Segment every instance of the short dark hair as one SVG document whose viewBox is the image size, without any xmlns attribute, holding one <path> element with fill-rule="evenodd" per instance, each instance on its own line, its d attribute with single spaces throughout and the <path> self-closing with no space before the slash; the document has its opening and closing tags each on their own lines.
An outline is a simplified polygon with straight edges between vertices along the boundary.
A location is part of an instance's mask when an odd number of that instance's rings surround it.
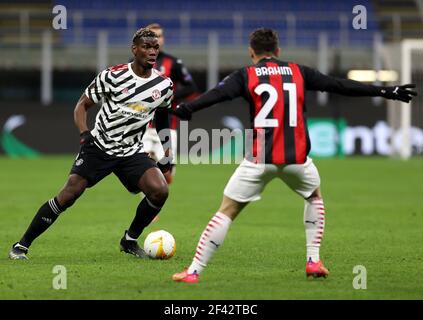
<svg viewBox="0 0 423 320">
<path fill-rule="evenodd" d="M 255 54 L 259 55 L 267 52 L 276 53 L 278 48 L 278 36 L 277 32 L 271 29 L 267 28 L 260 28 L 255 30 L 251 33 L 249 38 L 250 40 L 250 47 L 254 50 Z"/>
<path fill-rule="evenodd" d="M 157 34 L 148 28 L 141 28 L 137 30 L 133 36 L 132 40 L 133 44 L 135 44 L 143 38 L 148 38 L 146 37 L 153 38 L 157 38 Z"/>
</svg>

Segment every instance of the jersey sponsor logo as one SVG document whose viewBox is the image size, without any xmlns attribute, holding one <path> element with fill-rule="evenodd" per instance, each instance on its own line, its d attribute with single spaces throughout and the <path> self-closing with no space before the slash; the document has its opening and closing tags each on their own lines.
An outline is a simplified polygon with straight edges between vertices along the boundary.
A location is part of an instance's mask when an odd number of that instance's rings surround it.
<svg viewBox="0 0 423 320">
<path fill-rule="evenodd" d="M 148 108 L 142 104 L 140 103 L 130 103 L 132 104 L 128 104 L 127 107 L 135 111 L 140 112 L 147 112 L 148 110 Z"/>
<path fill-rule="evenodd" d="M 157 89 L 156 89 L 152 91 L 152 98 L 155 100 L 159 99 L 161 96 L 161 91 Z"/>
<path fill-rule="evenodd" d="M 121 114 L 133 117 L 142 120 L 144 120 L 151 116 L 150 109 L 150 108 L 138 102 L 136 103 L 131 103 L 126 105 L 126 107 L 131 110 L 120 110 Z"/>
<path fill-rule="evenodd" d="M 284 66 L 270 66 L 268 67 L 256 67 L 255 70 L 257 76 L 280 75 L 293 75 L 292 69 L 290 67 Z"/>
</svg>

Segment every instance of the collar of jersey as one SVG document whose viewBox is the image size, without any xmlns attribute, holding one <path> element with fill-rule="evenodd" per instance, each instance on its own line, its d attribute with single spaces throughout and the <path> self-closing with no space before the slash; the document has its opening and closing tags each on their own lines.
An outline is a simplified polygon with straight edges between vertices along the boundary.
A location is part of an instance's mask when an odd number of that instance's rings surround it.
<svg viewBox="0 0 423 320">
<path fill-rule="evenodd" d="M 141 76 L 136 75 L 131 66 L 131 63 L 128 63 L 128 68 L 130 72 L 135 78 L 143 81 L 147 81 L 153 79 L 154 77 L 154 71 L 152 68 L 151 76 L 147 78 L 139 77 Z"/>
<path fill-rule="evenodd" d="M 274 57 L 264 57 L 258 61 L 257 64 L 265 61 L 267 62 L 269 61 L 273 61 L 277 59 Z"/>
</svg>

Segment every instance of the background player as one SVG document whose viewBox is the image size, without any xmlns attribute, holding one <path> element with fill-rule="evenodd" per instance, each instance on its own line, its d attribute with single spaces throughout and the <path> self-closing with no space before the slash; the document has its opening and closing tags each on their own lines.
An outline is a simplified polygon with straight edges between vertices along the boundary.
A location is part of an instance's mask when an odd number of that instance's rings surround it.
<svg viewBox="0 0 423 320">
<path fill-rule="evenodd" d="M 165 42 L 164 31 L 163 27 L 159 23 L 154 23 L 146 26 L 157 34 L 160 50 L 154 68 L 160 71 L 165 76 L 170 78 L 174 85 L 174 98 L 171 107 L 176 108 L 177 104 L 192 96 L 197 90 L 196 85 L 191 75 L 183 64 L 182 60 L 162 51 Z M 145 151 L 147 152 L 157 161 L 163 157 L 163 149 L 159 138 L 155 128 L 151 124 L 147 129 L 143 139 Z M 177 153 L 177 128 L 178 120 L 176 116 L 170 115 L 170 122 L 173 160 L 172 168 L 164 174 L 168 183 L 171 183 L 175 174 L 175 164 Z"/>
<path fill-rule="evenodd" d="M 258 29 L 251 34 L 249 53 L 254 65 L 242 68 L 229 76 L 215 88 L 209 91 L 193 102 L 179 105 L 174 112 L 180 119 L 191 120 L 191 113 L 220 102 L 242 96 L 249 102 L 251 125 L 254 130 L 253 148 L 240 165 L 230 179 L 224 191 L 223 199 L 218 211 L 209 222 L 201 236 L 192 262 L 188 269 L 173 275 L 173 280 L 191 283 L 198 282 L 198 277 L 213 255 L 223 242 L 231 223 L 249 202 L 258 200 L 266 184 L 274 178 L 279 178 L 304 199 L 304 222 L 306 234 L 306 275 L 314 277 L 326 277 L 329 273 L 320 260 L 319 251 L 325 224 L 325 210 L 320 185 L 319 173 L 312 160 L 307 156 L 310 150 L 310 142 L 306 122 L 304 96 L 305 90 L 319 90 L 351 96 L 381 96 L 385 98 L 409 102 L 416 93 L 410 90 L 414 85 L 383 87 L 367 85 L 355 81 L 330 77 L 308 67 L 276 59 L 280 52 L 277 33 L 270 29 Z M 263 158 L 264 164 L 252 160 Z M 264 139 L 259 139 L 262 134 Z"/>
<path fill-rule="evenodd" d="M 166 181 L 162 173 L 170 170 L 170 161 L 156 164 L 143 149 L 142 138 L 148 124 L 156 112 L 156 125 L 159 130 L 169 130 L 168 110 L 173 94 L 172 81 L 153 69 L 159 50 L 158 38 L 155 33 L 143 27 L 134 34 L 132 48 L 134 59 L 132 63 L 118 65 L 102 71 L 85 91 L 76 105 L 74 113 L 75 122 L 81 136 L 81 147 L 64 188 L 53 198 L 44 203 L 38 211 L 26 232 L 18 243 L 14 244 L 9 253 L 10 259 L 27 259 L 26 255 L 31 244 L 40 235 L 68 208 L 80 197 L 87 187 L 91 187 L 111 173 L 115 174 L 128 191 L 135 193 L 142 191 L 145 196 L 136 209 L 136 215 L 120 242 L 121 250 L 141 258 L 147 257 L 136 241 L 144 229 L 160 211 L 168 196 L 168 189 Z M 87 110 L 102 100 L 102 105 L 97 115 L 94 129 L 89 132 L 86 121 Z M 171 157 L 169 149 L 170 132 L 161 140 L 166 150 L 166 161 Z"/>
</svg>

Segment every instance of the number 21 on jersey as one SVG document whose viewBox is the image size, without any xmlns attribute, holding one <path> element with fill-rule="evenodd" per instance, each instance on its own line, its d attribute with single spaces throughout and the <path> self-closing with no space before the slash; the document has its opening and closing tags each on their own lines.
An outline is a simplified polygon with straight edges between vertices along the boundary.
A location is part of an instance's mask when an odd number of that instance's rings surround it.
<svg viewBox="0 0 423 320">
<path fill-rule="evenodd" d="M 268 118 L 267 117 L 274 107 L 279 98 L 277 90 L 273 86 L 269 84 L 264 83 L 257 86 L 254 91 L 256 94 L 261 95 L 266 91 L 270 97 L 268 99 L 256 116 L 254 122 L 254 126 L 263 128 L 266 127 L 278 127 L 280 119 Z M 289 115 L 289 127 L 297 127 L 297 96 L 296 85 L 293 83 L 283 83 L 283 90 L 288 92 L 289 99 L 288 103 Z"/>
</svg>

